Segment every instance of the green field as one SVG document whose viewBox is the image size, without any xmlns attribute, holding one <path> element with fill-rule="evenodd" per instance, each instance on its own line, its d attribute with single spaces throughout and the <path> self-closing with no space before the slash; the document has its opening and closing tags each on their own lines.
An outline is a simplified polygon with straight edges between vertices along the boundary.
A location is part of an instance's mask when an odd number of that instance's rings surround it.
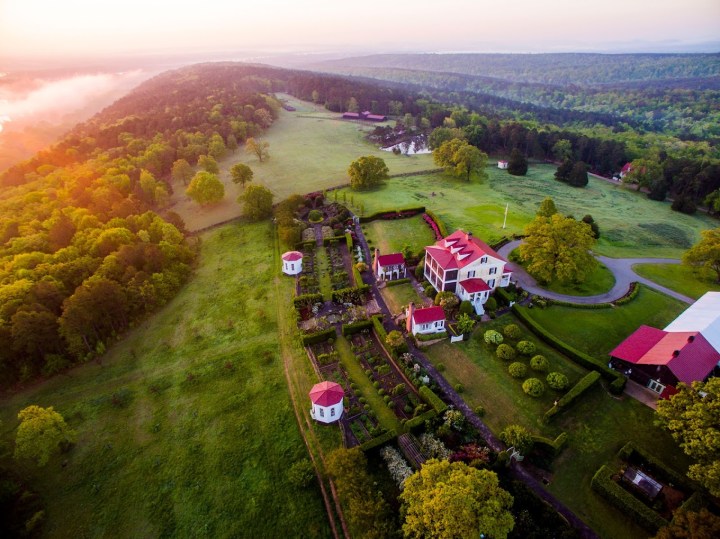
<svg viewBox="0 0 720 539">
<path fill-rule="evenodd" d="M 700 230 L 717 227 L 717 221 L 703 214 L 691 216 L 671 211 L 669 203 L 652 201 L 644 195 L 593 177 L 586 188 L 578 189 L 556 181 L 553 177 L 556 167 L 548 164 L 532 164 L 526 177 L 514 177 L 492 166 L 487 166 L 488 179 L 483 182 L 474 181 L 469 183 L 443 174 L 432 174 L 390 179 L 382 188 L 366 193 L 353 193 L 356 208 L 362 204 L 366 213 L 423 205 L 432 210 L 444 221 L 450 231 L 459 228 L 468 229 L 491 244 L 506 235 L 522 232 L 524 226 L 533 218 L 539 204 L 545 196 L 551 196 L 562 213 L 571 214 L 578 218 L 590 213 L 600 227 L 601 237 L 595 249 L 597 253 L 615 257 L 680 257 L 684 251 L 699 239 Z M 502 228 L 506 204 L 509 208 L 506 229 Z"/>
<path fill-rule="evenodd" d="M 632 267 L 636 273 L 657 283 L 689 297 L 697 299 L 709 291 L 720 291 L 720 286 L 715 273 L 703 268 L 694 268 L 677 264 L 639 264 Z"/>
<path fill-rule="evenodd" d="M 400 252 L 405 246 L 409 246 L 413 253 L 424 252 L 424 248 L 435 243 L 434 233 L 420 215 L 406 219 L 388 220 L 376 220 L 362 225 L 364 233 L 371 248 L 378 248 L 382 254 Z"/>
<path fill-rule="evenodd" d="M 5 441 L 10 441 L 17 423 L 16 412 L 28 405 L 55 406 L 79 434 L 77 445 L 68 453 L 53 459 L 40 471 L 24 465 L 20 470 L 32 488 L 40 493 L 47 513 L 47 537 L 186 537 L 295 536 L 300 529 L 310 536 L 328 537 L 331 532 L 318 488 L 298 489 L 287 481 L 287 467 L 307 455 L 289 397 L 278 341 L 288 336 L 278 334 L 278 291 L 292 293 L 290 278 L 276 284 L 268 276 L 277 274 L 271 226 L 266 223 L 255 225 L 229 225 L 204 235 L 199 267 L 191 282 L 160 312 L 132 331 L 102 358 L 102 364 L 90 363 L 3 400 L 0 413 Z M 338 446 L 340 438 L 336 429 L 318 429 L 326 447 Z M 305 396 L 313 376 L 303 372 Z"/>
<path fill-rule="evenodd" d="M 543 309 L 526 309 L 527 313 L 557 338 L 574 347 L 604 361 L 609 360 L 608 353 L 642 324 L 662 329 L 687 308 L 687 304 L 641 285 L 638 295 L 633 301 L 621 307 L 598 309 L 589 309 L 553 306 Z"/>
<path fill-rule="evenodd" d="M 400 314 L 407 305 L 411 302 L 413 302 L 417 305 L 421 305 L 421 299 L 411 283 L 406 283 L 404 284 L 383 287 L 380 291 L 388 307 L 393 314 Z"/>
</svg>

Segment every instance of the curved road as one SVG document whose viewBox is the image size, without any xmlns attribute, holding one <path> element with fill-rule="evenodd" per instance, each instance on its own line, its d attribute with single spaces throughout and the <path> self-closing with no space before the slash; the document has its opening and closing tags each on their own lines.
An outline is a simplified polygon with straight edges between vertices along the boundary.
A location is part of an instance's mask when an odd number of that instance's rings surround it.
<svg viewBox="0 0 720 539">
<path fill-rule="evenodd" d="M 614 275 L 615 283 L 611 290 L 603 294 L 592 296 L 575 296 L 556 293 L 540 287 L 535 280 L 520 265 L 508 261 L 508 267 L 512 270 L 514 280 L 524 289 L 530 292 L 547 298 L 579 304 L 592 304 L 612 302 L 621 298 L 626 295 L 632 282 L 638 282 L 688 304 L 693 304 L 694 300 L 658 284 L 637 274 L 632 268 L 637 264 L 678 264 L 682 261 L 677 259 L 659 258 L 611 258 L 604 256 L 596 256 L 597 260 L 606 266 Z M 510 253 L 520 245 L 523 240 L 515 240 L 505 245 L 498 250 L 498 254 L 507 259 Z"/>
</svg>

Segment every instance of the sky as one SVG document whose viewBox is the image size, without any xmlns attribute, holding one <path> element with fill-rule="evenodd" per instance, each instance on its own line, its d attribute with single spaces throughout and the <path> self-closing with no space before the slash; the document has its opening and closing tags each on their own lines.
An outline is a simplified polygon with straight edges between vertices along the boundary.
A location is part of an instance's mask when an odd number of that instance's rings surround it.
<svg viewBox="0 0 720 539">
<path fill-rule="evenodd" d="M 0 0 L 0 57 L 107 57 L 125 55 L 250 51 L 286 53 L 339 52 L 361 53 L 384 52 L 562 52 L 580 51 L 625 52 L 720 51 L 720 0 L 603 0 L 597 3 L 578 0 L 363 0 L 355 2 L 335 0 Z"/>
</svg>

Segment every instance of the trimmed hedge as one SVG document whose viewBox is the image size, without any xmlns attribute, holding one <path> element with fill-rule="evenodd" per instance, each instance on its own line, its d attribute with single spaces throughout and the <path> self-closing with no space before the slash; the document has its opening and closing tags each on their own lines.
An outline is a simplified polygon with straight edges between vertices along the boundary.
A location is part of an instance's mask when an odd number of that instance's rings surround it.
<svg viewBox="0 0 720 539">
<path fill-rule="evenodd" d="M 422 385 L 418 391 L 420 395 L 438 414 L 442 414 L 446 411 L 448 407 L 442 400 L 429 387 Z"/>
<path fill-rule="evenodd" d="M 345 238 L 348 251 L 352 257 L 353 242 L 351 234 L 348 232 L 345 233 Z"/>
<path fill-rule="evenodd" d="M 447 330 L 442 332 L 433 333 L 425 334 L 419 333 L 414 336 L 418 342 L 426 342 L 435 340 L 439 339 L 443 339 L 448 337 Z"/>
<path fill-rule="evenodd" d="M 544 421 L 547 422 L 555 415 L 568 406 L 596 383 L 600 377 L 600 373 L 596 371 L 590 371 L 574 386 L 562 397 L 558 400 L 558 404 L 549 409 L 544 415 Z"/>
<path fill-rule="evenodd" d="M 402 284 L 409 283 L 411 279 L 407 278 L 403 278 L 399 279 L 387 281 L 386 282 L 386 286 L 390 287 L 391 286 L 396 286 Z"/>
<path fill-rule="evenodd" d="M 363 330 L 371 328 L 373 324 L 371 320 L 362 320 L 353 323 L 347 324 L 343 324 L 341 332 L 343 336 L 346 336 L 358 333 Z"/>
<path fill-rule="evenodd" d="M 387 220 L 391 219 L 408 218 L 426 212 L 424 205 L 419 207 L 415 207 L 403 208 L 398 210 L 384 211 L 377 212 L 366 216 L 359 217 L 359 223 L 365 223 L 380 219 Z"/>
<path fill-rule="evenodd" d="M 598 470 L 593 477 L 591 483 L 591 488 L 600 495 L 648 531 L 654 534 L 658 529 L 667 525 L 668 521 L 663 518 L 657 513 L 611 479 L 613 472 L 608 466 L 602 465 Z"/>
<path fill-rule="evenodd" d="M 364 285 L 364 284 L 361 273 L 360 272 L 357 268 L 355 264 L 353 264 L 352 267 L 352 272 L 355 282 L 355 286 L 358 287 Z"/>
<path fill-rule="evenodd" d="M 707 506 L 707 501 L 702 493 L 696 490 L 680 507 L 681 510 L 688 511 L 699 512 L 702 508 Z"/>
<path fill-rule="evenodd" d="M 405 426 L 408 430 L 416 429 L 424 425 L 425 421 L 436 417 L 438 413 L 433 409 L 431 409 L 418 416 L 417 416 L 406 421 Z"/>
<path fill-rule="evenodd" d="M 326 341 L 331 338 L 335 338 L 337 335 L 334 327 L 325 330 L 305 335 L 301 337 L 302 344 L 306 346 L 308 345 Z"/>
<path fill-rule="evenodd" d="M 619 450 L 617 455 L 623 460 L 631 460 L 635 454 L 654 468 L 666 476 L 665 479 L 676 484 L 683 486 L 688 489 L 693 489 L 685 475 L 683 475 L 668 467 L 665 463 L 654 456 L 635 446 L 632 442 L 629 442 Z"/>
<path fill-rule="evenodd" d="M 367 441 L 360 445 L 360 449 L 364 452 L 384 444 L 393 439 L 397 437 L 397 432 L 393 429 L 392 429 L 379 436 Z"/>
<path fill-rule="evenodd" d="M 423 210 L 435 223 L 439 231 L 443 238 L 449 235 L 445 226 L 443 222 L 439 219 L 435 213 L 428 209 Z"/>
<path fill-rule="evenodd" d="M 375 315 L 371 317 L 371 321 L 377 335 L 377 336 L 381 343 L 386 342 L 387 332 L 384 327 L 382 323 L 382 315 Z"/>
<path fill-rule="evenodd" d="M 553 455 L 553 456 L 557 456 L 562 450 L 567 442 L 568 436 L 566 432 L 562 432 L 553 440 L 545 437 L 533 435 L 531 437 L 533 441 L 534 445 L 547 447 Z"/>
<path fill-rule="evenodd" d="M 531 331 L 548 344 L 560 351 L 574 361 L 584 367 L 600 373 L 605 378 L 611 381 L 610 386 L 610 391 L 615 394 L 619 394 L 623 391 L 627 379 L 623 374 L 611 369 L 597 359 L 568 345 L 554 336 L 527 314 L 526 310 L 515 304 L 512 309 L 516 316 L 522 320 L 528 327 Z"/>
<path fill-rule="evenodd" d="M 303 305 L 307 304 L 311 305 L 317 303 L 323 303 L 323 296 L 320 292 L 316 294 L 305 294 L 297 296 L 293 299 L 293 304 L 296 309 Z"/>
<path fill-rule="evenodd" d="M 353 299 L 346 296 L 351 296 L 356 295 L 360 298 L 364 298 L 367 293 L 370 289 L 370 285 L 365 284 L 355 287 L 350 287 L 333 291 L 331 297 L 332 301 L 336 303 L 341 303 L 350 302 L 352 301 L 345 301 L 348 299 Z"/>
</svg>

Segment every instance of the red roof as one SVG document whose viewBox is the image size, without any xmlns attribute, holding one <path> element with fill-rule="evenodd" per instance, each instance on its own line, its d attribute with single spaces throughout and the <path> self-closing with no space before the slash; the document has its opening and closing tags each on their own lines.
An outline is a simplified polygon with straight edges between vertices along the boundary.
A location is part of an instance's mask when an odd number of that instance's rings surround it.
<svg viewBox="0 0 720 539">
<path fill-rule="evenodd" d="M 720 353 L 706 340 L 702 334 L 698 333 L 691 341 L 687 343 L 678 356 L 673 358 L 667 365 L 679 381 L 689 384 L 695 381 L 700 381 L 705 379 L 720 361 Z"/>
<path fill-rule="evenodd" d="M 378 256 L 377 260 L 379 266 L 383 267 L 393 265 L 401 265 L 405 264 L 405 260 L 402 253 L 391 253 L 393 254 L 382 255 Z"/>
<path fill-rule="evenodd" d="M 613 357 L 636 364 L 648 351 L 664 337 L 665 332 L 661 330 L 648 326 L 642 324 L 638 329 L 615 348 L 610 354 Z"/>
<path fill-rule="evenodd" d="M 461 230 L 457 231 L 443 239 L 436 242 L 434 246 L 426 247 L 426 251 L 431 255 L 444 270 L 462 268 L 484 256 L 488 256 L 506 262 L 508 262 L 485 243 L 477 238 Z"/>
<path fill-rule="evenodd" d="M 469 293 L 482 292 L 491 290 L 490 288 L 484 280 L 480 278 L 470 278 L 458 283 Z"/>
<path fill-rule="evenodd" d="M 300 260 L 303 258 L 303 254 L 301 252 L 297 251 L 291 251 L 287 252 L 282 255 L 282 259 L 285 261 L 293 262 L 294 261 Z"/>
<path fill-rule="evenodd" d="M 621 171 L 622 173 L 626 173 L 630 171 L 632 167 L 632 164 L 628 162 L 622 167 Z"/>
<path fill-rule="evenodd" d="M 443 308 L 439 306 L 434 306 L 432 307 L 418 309 L 413 312 L 413 322 L 416 324 L 425 324 L 443 320 L 445 320 L 445 314 Z"/>
<path fill-rule="evenodd" d="M 332 406 L 341 402 L 344 396 L 344 390 L 340 385 L 334 382 L 325 381 L 314 385 L 309 393 L 309 395 L 313 403 L 320 406 Z"/>
</svg>

